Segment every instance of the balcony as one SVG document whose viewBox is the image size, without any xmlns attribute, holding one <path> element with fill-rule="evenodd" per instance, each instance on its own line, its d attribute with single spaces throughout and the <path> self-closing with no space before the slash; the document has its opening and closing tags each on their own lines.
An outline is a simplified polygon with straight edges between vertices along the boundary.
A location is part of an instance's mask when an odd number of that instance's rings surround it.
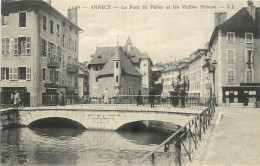
<svg viewBox="0 0 260 166">
<path fill-rule="evenodd" d="M 78 72 L 78 68 L 77 65 L 72 64 L 68 64 L 67 68 L 67 72 L 70 73 L 77 73 Z"/>
<path fill-rule="evenodd" d="M 47 64 L 49 68 L 59 68 L 60 66 L 60 62 L 57 58 L 49 57 L 48 56 Z"/>
</svg>

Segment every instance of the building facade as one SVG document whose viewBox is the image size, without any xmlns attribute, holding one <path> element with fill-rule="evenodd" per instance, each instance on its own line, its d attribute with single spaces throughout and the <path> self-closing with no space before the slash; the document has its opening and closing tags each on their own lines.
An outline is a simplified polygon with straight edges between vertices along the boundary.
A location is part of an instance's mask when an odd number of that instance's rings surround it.
<svg viewBox="0 0 260 166">
<path fill-rule="evenodd" d="M 106 89 L 108 90 L 110 97 L 121 95 L 137 95 L 139 90 L 141 90 L 143 95 L 147 95 L 149 93 L 151 85 L 151 68 L 152 64 L 151 60 L 146 52 L 142 53 L 132 43 L 129 37 L 126 42 L 125 46 L 109 47 L 97 47 L 96 51 L 91 60 L 88 66 L 89 72 L 89 91 L 91 97 L 101 97 Z"/>
<path fill-rule="evenodd" d="M 248 0 L 248 6 L 241 9 L 234 15 L 227 20 L 226 19 L 226 13 L 215 13 L 216 26 L 210 39 L 209 48 L 212 63 L 214 60 L 217 64 L 215 70 L 215 85 L 217 101 L 219 105 L 229 105 L 235 103 L 244 103 L 248 97 L 249 103 L 254 103 L 257 99 L 259 102 L 260 90 L 260 65 L 259 67 L 260 60 L 260 8 L 254 6 L 252 2 Z"/>
<path fill-rule="evenodd" d="M 2 36 L 1 73 L 1 95 L 2 103 L 6 103 L 10 102 L 12 95 L 16 90 L 20 93 L 21 99 L 21 103 L 28 106 L 51 105 L 57 105 L 59 92 L 65 93 L 68 97 L 68 102 L 72 102 L 72 98 L 68 96 L 77 94 L 77 83 L 78 45 L 79 33 L 83 31 L 77 25 L 77 8 L 68 9 L 68 15 L 69 19 L 63 15 L 51 6 L 51 2 L 29 0 L 23 1 L 10 0 L 2 2 L 2 24 L 1 28 Z"/>
<path fill-rule="evenodd" d="M 202 71 L 203 57 L 207 52 L 207 50 L 205 49 L 199 49 L 195 51 L 190 55 L 189 68 L 189 78 L 188 76 L 189 82 L 189 96 L 194 97 L 198 97 L 202 98 Z"/>
<path fill-rule="evenodd" d="M 78 68 L 78 94 L 80 99 L 84 99 L 89 96 L 89 73 L 87 68 L 87 64 L 85 63 L 80 63 L 79 61 Z"/>
</svg>

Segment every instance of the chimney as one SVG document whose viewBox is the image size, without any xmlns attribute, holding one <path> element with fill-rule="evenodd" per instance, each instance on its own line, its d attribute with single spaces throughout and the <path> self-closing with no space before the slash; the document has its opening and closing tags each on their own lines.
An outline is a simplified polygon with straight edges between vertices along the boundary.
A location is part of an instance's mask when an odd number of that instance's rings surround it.
<svg viewBox="0 0 260 166">
<path fill-rule="evenodd" d="M 71 7 L 73 8 L 69 8 L 67 11 L 67 16 L 70 21 L 76 25 L 77 25 L 78 19 L 78 8 L 76 7 Z"/>
<path fill-rule="evenodd" d="M 256 18 L 256 8 L 253 3 L 252 0 L 248 0 L 247 2 L 248 6 L 247 9 L 250 15 L 251 15 L 254 21 Z"/>
<path fill-rule="evenodd" d="M 225 12 L 215 12 L 214 17 L 215 17 L 214 22 L 215 20 L 215 27 L 221 24 L 227 20 L 227 13 Z"/>
</svg>

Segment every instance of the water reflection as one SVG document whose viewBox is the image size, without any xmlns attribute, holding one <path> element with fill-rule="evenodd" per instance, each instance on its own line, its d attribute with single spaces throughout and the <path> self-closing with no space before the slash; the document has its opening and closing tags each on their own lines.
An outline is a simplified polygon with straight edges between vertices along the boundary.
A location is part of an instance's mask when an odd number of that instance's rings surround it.
<svg viewBox="0 0 260 166">
<path fill-rule="evenodd" d="M 35 129 L 21 128 L 17 129 L 0 130 L 1 138 L 1 165 L 85 165 L 105 166 L 114 165 L 134 165 L 142 157 L 154 149 L 155 144 L 159 144 L 169 136 L 164 133 L 159 134 L 148 130 L 144 132 L 129 132 L 95 131 L 58 128 L 39 128 Z"/>
<path fill-rule="evenodd" d="M 42 136 L 48 138 L 52 138 L 52 137 L 60 139 L 69 139 L 73 137 L 76 137 L 83 133 L 86 130 L 84 129 L 76 129 L 60 128 L 31 128 L 32 132 L 40 136 Z"/>
</svg>

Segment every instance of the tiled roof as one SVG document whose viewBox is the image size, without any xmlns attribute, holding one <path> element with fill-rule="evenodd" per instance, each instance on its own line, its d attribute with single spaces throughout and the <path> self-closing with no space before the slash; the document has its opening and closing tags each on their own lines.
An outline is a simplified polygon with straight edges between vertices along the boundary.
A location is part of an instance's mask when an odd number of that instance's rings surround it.
<svg viewBox="0 0 260 166">
<path fill-rule="evenodd" d="M 259 7 L 256 7 L 256 18 L 254 21 L 251 15 L 249 13 L 246 7 L 243 7 L 235 14 L 227 20 L 221 24 L 215 27 L 215 28 L 212 34 L 209 44 L 211 45 L 214 39 L 217 34 L 218 30 L 222 30 L 226 32 L 230 31 L 233 32 L 237 32 L 241 33 L 248 32 L 258 32 L 256 31 L 260 28 L 259 25 L 260 18 L 257 17 L 259 17 L 260 9 Z"/>
<path fill-rule="evenodd" d="M 117 47 L 97 47 L 95 54 L 92 56 L 92 60 L 90 61 L 90 65 L 100 64 L 104 64 L 108 61 L 110 57 L 116 54 L 116 51 Z M 128 38 L 125 46 L 120 47 L 121 50 L 124 55 L 130 59 L 132 63 L 139 63 L 140 58 L 143 56 L 140 50 L 134 46 L 133 46 L 130 38 Z M 129 45 L 131 46 L 129 52 L 128 49 L 127 43 L 131 44 Z M 148 54 L 147 56 L 149 57 Z"/>
<path fill-rule="evenodd" d="M 232 29 L 233 30 L 237 30 L 241 31 L 246 30 L 255 30 L 257 27 L 257 21 L 252 18 L 248 11 L 246 7 L 242 8 L 237 12 L 237 13 L 221 24 L 217 26 L 218 28 L 219 29 L 226 30 L 224 31 L 228 30 L 228 31 Z M 258 9 L 260 8 L 256 8 L 256 12 Z"/>
<path fill-rule="evenodd" d="M 118 51 L 119 54 L 118 54 L 121 60 L 121 71 L 122 75 L 127 75 L 142 76 L 138 70 L 133 66 L 129 59 L 127 59 L 123 53 L 122 49 L 119 48 Z M 111 56 L 100 72 L 95 76 L 97 77 L 107 75 L 113 75 L 114 73 L 114 59 L 115 55 Z"/>
</svg>

